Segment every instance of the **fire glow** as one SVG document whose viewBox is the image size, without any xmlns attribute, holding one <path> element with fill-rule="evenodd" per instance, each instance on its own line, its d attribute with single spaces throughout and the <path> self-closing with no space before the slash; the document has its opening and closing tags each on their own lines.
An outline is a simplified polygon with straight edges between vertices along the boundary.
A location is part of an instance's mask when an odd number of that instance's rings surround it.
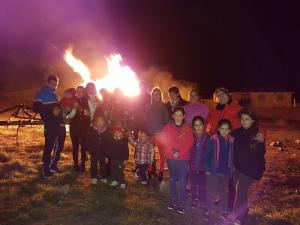
<svg viewBox="0 0 300 225">
<path fill-rule="evenodd" d="M 130 67 L 121 65 L 122 59 L 121 54 L 113 54 L 108 58 L 106 58 L 107 64 L 107 73 L 102 77 L 92 81 L 90 70 L 81 60 L 76 58 L 73 54 L 71 49 L 67 49 L 64 54 L 64 58 L 68 65 L 72 68 L 74 72 L 78 73 L 84 81 L 81 85 L 85 85 L 90 82 L 94 82 L 98 91 L 104 88 L 108 90 L 111 94 L 116 88 L 120 89 L 125 96 L 136 96 L 140 94 L 139 82 L 134 71 L 132 71 Z"/>
</svg>

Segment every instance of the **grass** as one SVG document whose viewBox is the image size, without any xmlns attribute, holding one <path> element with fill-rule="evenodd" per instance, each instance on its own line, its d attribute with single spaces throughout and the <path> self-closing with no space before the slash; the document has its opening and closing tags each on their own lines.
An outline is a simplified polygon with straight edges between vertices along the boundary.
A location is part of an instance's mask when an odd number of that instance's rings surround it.
<svg viewBox="0 0 300 225">
<path fill-rule="evenodd" d="M 188 210 L 186 214 L 182 215 L 166 210 L 167 194 L 159 191 L 158 185 L 154 182 L 147 188 L 136 183 L 130 171 L 134 165 L 130 160 L 126 168 L 126 179 L 128 183 L 126 190 L 110 187 L 104 184 L 99 184 L 91 186 L 88 172 L 81 174 L 72 171 L 70 138 L 67 139 L 65 148 L 60 165 L 64 172 L 49 180 L 43 180 L 40 174 L 43 138 L 43 127 L 28 127 L 20 129 L 19 139 L 20 145 L 16 147 L 15 137 L 16 127 L 5 128 L 0 129 L 0 199 L 0 225 L 7 225 L 101 225 L 136 225 L 140 224 L 147 225 L 190 225 L 219 224 L 215 221 L 204 223 L 201 210 Z M 275 140 L 282 140 L 289 147 L 287 151 L 278 151 L 269 147 L 266 155 L 267 165 L 267 170 L 263 179 L 259 182 L 254 183 L 251 188 L 250 198 L 251 202 L 249 225 L 295 225 L 300 224 L 300 153 L 299 146 L 294 143 L 294 139 L 299 139 L 300 135 L 298 126 L 291 126 L 287 130 L 269 123 L 266 127 L 268 131 L 268 143 Z"/>
</svg>

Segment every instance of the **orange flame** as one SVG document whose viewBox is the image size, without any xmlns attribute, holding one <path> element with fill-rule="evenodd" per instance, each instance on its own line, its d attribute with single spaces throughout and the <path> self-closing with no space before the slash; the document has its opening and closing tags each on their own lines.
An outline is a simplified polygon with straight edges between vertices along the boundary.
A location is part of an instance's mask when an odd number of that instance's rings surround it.
<svg viewBox="0 0 300 225">
<path fill-rule="evenodd" d="M 136 96 L 140 94 L 139 82 L 137 78 L 135 73 L 133 72 L 129 66 L 121 66 L 122 58 L 120 54 L 113 54 L 108 58 L 106 58 L 108 70 L 104 76 L 93 81 L 91 78 L 91 74 L 89 68 L 80 60 L 75 57 L 72 53 L 72 49 L 67 49 L 65 52 L 64 58 L 68 65 L 72 68 L 74 72 L 78 73 L 84 81 L 83 86 L 89 82 L 94 82 L 96 86 L 98 93 L 100 89 L 104 88 L 108 90 L 111 94 L 115 89 L 119 88 L 125 96 Z"/>
</svg>

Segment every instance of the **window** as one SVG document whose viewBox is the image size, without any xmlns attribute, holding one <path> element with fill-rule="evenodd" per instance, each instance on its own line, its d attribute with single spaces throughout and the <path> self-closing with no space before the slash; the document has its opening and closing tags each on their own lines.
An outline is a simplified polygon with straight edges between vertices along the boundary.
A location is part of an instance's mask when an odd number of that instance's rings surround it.
<svg viewBox="0 0 300 225">
<path fill-rule="evenodd" d="M 282 94 L 276 96 L 276 101 L 283 101 L 284 99 L 284 95 Z"/>
<path fill-rule="evenodd" d="M 258 101 L 265 101 L 266 97 L 265 94 L 259 94 L 258 97 Z"/>
</svg>

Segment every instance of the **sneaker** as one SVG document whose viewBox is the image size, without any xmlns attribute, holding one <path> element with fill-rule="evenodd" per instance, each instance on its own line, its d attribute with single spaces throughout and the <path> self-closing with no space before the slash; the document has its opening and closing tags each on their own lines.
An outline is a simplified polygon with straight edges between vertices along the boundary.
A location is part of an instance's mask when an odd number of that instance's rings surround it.
<svg viewBox="0 0 300 225">
<path fill-rule="evenodd" d="M 45 179 L 48 179 L 52 177 L 53 175 L 54 174 L 50 171 L 45 172 L 47 171 L 43 171 L 42 174 Z"/>
<path fill-rule="evenodd" d="M 123 183 L 121 185 L 120 183 L 120 188 L 123 189 L 127 186 Z"/>
<path fill-rule="evenodd" d="M 222 218 L 220 219 L 227 220 L 228 218 L 228 213 L 224 212 L 222 213 L 221 213 L 220 217 Z"/>
<path fill-rule="evenodd" d="M 160 183 L 163 179 L 163 172 L 159 172 L 158 179 Z"/>
<path fill-rule="evenodd" d="M 98 180 L 97 178 L 92 178 L 91 180 L 91 184 L 96 185 Z"/>
<path fill-rule="evenodd" d="M 235 221 L 234 219 L 233 225 L 241 225 L 242 223 L 240 220 L 236 219 Z"/>
<path fill-rule="evenodd" d="M 53 173 L 61 173 L 61 170 L 58 169 L 58 167 L 52 167 L 54 168 L 50 168 L 50 172 Z"/>
<path fill-rule="evenodd" d="M 105 178 L 104 178 L 99 181 L 105 184 L 109 183 L 107 182 L 109 181 Z"/>
<path fill-rule="evenodd" d="M 204 220 L 207 221 L 209 220 L 210 214 L 209 210 L 206 209 L 204 213 Z"/>
<path fill-rule="evenodd" d="M 198 202 L 194 200 L 193 202 L 192 200 L 191 208 L 193 209 L 197 209 L 198 205 Z"/>
<path fill-rule="evenodd" d="M 116 181 L 111 181 L 113 182 L 109 185 L 112 186 L 114 187 L 119 185 L 120 184 Z"/>
<path fill-rule="evenodd" d="M 147 181 L 141 181 L 141 184 L 146 185 L 148 184 Z"/>
<path fill-rule="evenodd" d="M 174 203 L 173 202 L 169 202 L 167 205 L 167 207 L 169 210 L 173 210 L 175 207 Z"/>
<path fill-rule="evenodd" d="M 184 207 L 180 207 L 177 209 L 178 213 L 183 214 L 185 213 L 185 208 Z"/>
</svg>

